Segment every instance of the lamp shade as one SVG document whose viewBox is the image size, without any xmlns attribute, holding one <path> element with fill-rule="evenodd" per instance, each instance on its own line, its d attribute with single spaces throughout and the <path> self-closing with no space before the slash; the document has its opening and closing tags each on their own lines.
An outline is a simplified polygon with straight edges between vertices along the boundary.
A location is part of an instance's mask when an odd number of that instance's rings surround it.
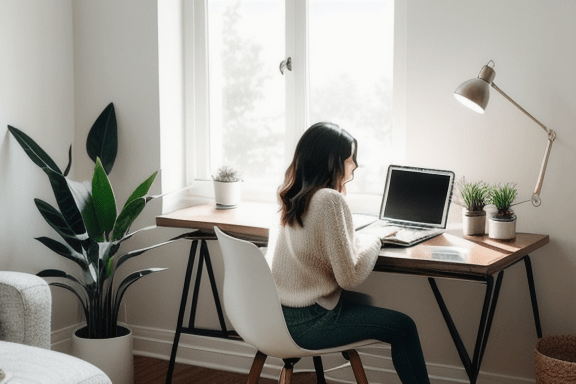
<svg viewBox="0 0 576 384">
<path fill-rule="evenodd" d="M 495 76 L 495 70 L 488 65 L 485 65 L 479 73 L 478 77 L 467 81 L 458 87 L 454 93 L 455 98 L 463 104 L 473 110 L 479 113 L 484 113 L 489 101 L 490 91 L 490 86 Z"/>
</svg>

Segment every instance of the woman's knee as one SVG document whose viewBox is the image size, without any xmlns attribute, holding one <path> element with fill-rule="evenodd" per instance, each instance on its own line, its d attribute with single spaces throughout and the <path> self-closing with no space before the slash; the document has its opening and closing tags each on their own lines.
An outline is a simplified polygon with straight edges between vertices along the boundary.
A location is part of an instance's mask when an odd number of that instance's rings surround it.
<svg viewBox="0 0 576 384">
<path fill-rule="evenodd" d="M 404 327 L 406 333 L 411 334 L 417 334 L 417 328 L 416 324 L 413 319 L 409 316 L 404 314 L 404 319 L 402 323 L 403 323 Z"/>
</svg>

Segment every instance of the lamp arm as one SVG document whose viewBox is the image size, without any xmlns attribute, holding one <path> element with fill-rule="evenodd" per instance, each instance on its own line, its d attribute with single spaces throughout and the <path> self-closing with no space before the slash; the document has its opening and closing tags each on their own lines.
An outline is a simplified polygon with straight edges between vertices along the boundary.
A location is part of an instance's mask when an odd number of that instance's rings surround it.
<svg viewBox="0 0 576 384">
<path fill-rule="evenodd" d="M 551 150 L 552 144 L 556 137 L 556 132 L 550 129 L 545 126 L 517 103 L 513 100 L 496 85 L 492 81 L 491 86 L 497 91 L 505 98 L 519 109 L 530 118 L 543 129 L 545 130 L 548 136 L 548 141 L 540 171 L 535 188 L 531 201 L 534 206 L 539 206 L 541 203 L 540 194 L 542 187 L 547 165 Z"/>
<path fill-rule="evenodd" d="M 538 178 L 533 195 L 531 200 L 533 205 L 537 207 L 541 204 L 540 194 L 542 187 L 546 169 L 551 150 L 553 139 L 548 138 L 548 141 L 540 171 Z"/>
</svg>

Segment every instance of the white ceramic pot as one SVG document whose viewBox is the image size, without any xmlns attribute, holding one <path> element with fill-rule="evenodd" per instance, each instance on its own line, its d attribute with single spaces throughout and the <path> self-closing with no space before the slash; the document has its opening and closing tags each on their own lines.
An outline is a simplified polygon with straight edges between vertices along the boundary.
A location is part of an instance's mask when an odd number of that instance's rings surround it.
<svg viewBox="0 0 576 384">
<path fill-rule="evenodd" d="M 91 339 L 80 337 L 83 326 L 74 331 L 72 337 L 72 355 L 88 362 L 101 369 L 111 380 L 113 384 L 133 384 L 134 379 L 133 360 L 133 335 L 131 329 L 123 326 L 119 326 L 120 329 L 124 330 L 119 337 L 104 339 Z"/>
<path fill-rule="evenodd" d="M 463 232 L 464 235 L 484 235 L 485 231 L 486 221 L 486 213 L 484 210 L 480 211 L 470 211 L 465 208 L 462 208 L 462 212 Z"/>
<path fill-rule="evenodd" d="M 516 216 L 514 215 L 512 219 L 503 219 L 496 216 L 491 217 L 488 221 L 489 223 L 489 237 L 493 239 L 508 240 L 515 239 L 516 235 Z"/>
<path fill-rule="evenodd" d="M 214 181 L 215 200 L 217 205 L 218 206 L 230 208 L 234 207 L 240 203 L 241 195 L 241 182 L 222 182 Z"/>
</svg>

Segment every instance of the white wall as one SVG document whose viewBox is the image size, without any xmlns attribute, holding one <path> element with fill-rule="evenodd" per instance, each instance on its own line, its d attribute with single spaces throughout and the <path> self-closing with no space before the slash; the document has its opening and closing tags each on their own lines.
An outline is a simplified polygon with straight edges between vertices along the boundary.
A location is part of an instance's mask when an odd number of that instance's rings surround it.
<svg viewBox="0 0 576 384">
<path fill-rule="evenodd" d="M 158 8 L 157 0 L 74 0 L 74 81 L 76 100 L 76 134 L 78 147 L 84 146 L 89 129 L 98 115 L 109 102 L 114 102 L 118 124 L 119 147 L 116 161 L 110 177 L 118 204 L 123 205 L 125 200 L 138 185 L 154 172 L 161 169 L 161 147 L 159 89 Z M 126 263 L 119 272 L 123 275 L 140 269 L 154 267 L 167 267 L 168 271 L 145 277 L 129 288 L 124 299 L 126 310 L 121 313 L 122 319 L 137 327 L 174 330 L 187 253 L 187 245 L 185 241 L 148 252 Z M 120 252 L 132 250 L 166 240 L 177 235 L 178 231 L 158 229 L 135 237 L 124 244 Z M 133 225 L 133 230 L 154 224 L 156 215 L 161 214 L 161 200 L 153 200 Z M 83 150 L 80 160 L 82 177 L 89 178 L 94 166 Z M 160 182 L 162 176 L 158 176 L 151 190 L 152 195 L 161 193 Z M 177 122 L 179 118 L 167 116 L 168 123 Z"/>
<path fill-rule="evenodd" d="M 40 198 L 50 203 L 55 204 L 48 179 L 42 171 L 29 159 L 16 141 L 8 132 L 7 124 L 20 129 L 30 136 L 64 169 L 68 160 L 68 147 L 74 142 L 74 106 L 72 28 L 72 0 L 0 0 L 0 50 L 2 56 L 0 66 L 0 269 L 34 273 L 47 268 L 59 268 L 62 264 L 62 259 L 33 238 L 51 235 L 51 230 L 36 208 L 33 199 Z M 75 299 L 71 294 L 54 290 L 54 306 L 53 327 L 57 329 L 69 324 L 70 312 L 75 321 L 76 308 Z"/>
<path fill-rule="evenodd" d="M 542 204 L 538 209 L 527 203 L 517 206 L 518 231 L 550 234 L 551 243 L 532 255 L 544 333 L 576 333 L 576 306 L 573 299 L 576 295 L 574 286 L 576 243 L 574 238 L 576 203 L 571 196 L 576 186 L 573 171 L 576 164 L 576 77 L 574 71 L 576 67 L 576 2 L 557 0 L 543 2 L 535 0 L 482 1 L 410 0 L 408 4 L 407 41 L 407 158 L 410 163 L 454 170 L 460 176 L 494 182 L 517 182 L 522 200 L 529 199 L 534 188 L 545 147 L 546 133 L 496 92 L 492 93 L 489 107 L 484 115 L 477 114 L 460 105 L 451 94 L 464 81 L 476 76 L 483 65 L 492 59 L 496 64 L 496 84 L 538 119 L 557 132 L 542 193 Z M 533 377 L 533 347 L 535 335 L 523 267 L 518 265 L 506 272 L 501 297 L 483 365 L 484 371 L 523 377 Z M 420 297 L 402 307 L 414 314 L 421 329 L 427 361 L 456 364 L 457 360 L 446 329 L 442 326 L 438 309 L 429 311 L 426 303 L 433 300 L 431 294 L 419 286 Z M 441 287 L 449 292 L 447 303 L 456 309 L 456 319 L 471 342 L 478 325 L 468 319 L 481 311 L 477 299 L 483 289 L 469 289 L 463 284 L 444 282 Z M 409 282 L 401 287 L 413 292 Z"/>
</svg>

